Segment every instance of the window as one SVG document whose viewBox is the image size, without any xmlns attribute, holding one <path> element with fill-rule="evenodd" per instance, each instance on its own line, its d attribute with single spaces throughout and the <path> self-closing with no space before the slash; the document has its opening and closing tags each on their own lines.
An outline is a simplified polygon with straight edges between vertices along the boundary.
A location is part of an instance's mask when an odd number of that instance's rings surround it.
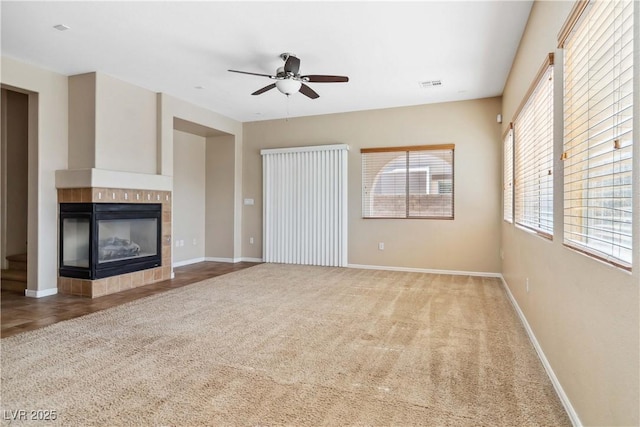
<svg viewBox="0 0 640 427">
<path fill-rule="evenodd" d="M 553 54 L 549 54 L 536 79 L 533 86 L 516 116 L 514 123 L 515 153 L 515 220 L 517 224 L 532 230 L 543 236 L 551 238 L 553 234 L 553 92 Z"/>
<path fill-rule="evenodd" d="M 443 145 L 362 149 L 362 218 L 420 218 L 453 219 L 454 213 L 454 144 Z"/>
<path fill-rule="evenodd" d="M 564 162 L 564 243 L 570 247 L 630 270 L 632 259 L 632 195 L 633 69 L 633 39 L 634 1 L 630 0 L 579 2 L 560 35 L 560 47 L 564 48 L 564 137 L 562 158 Z"/>
<path fill-rule="evenodd" d="M 511 123 L 503 141 L 503 219 L 509 223 L 513 223 L 513 127 Z"/>
</svg>

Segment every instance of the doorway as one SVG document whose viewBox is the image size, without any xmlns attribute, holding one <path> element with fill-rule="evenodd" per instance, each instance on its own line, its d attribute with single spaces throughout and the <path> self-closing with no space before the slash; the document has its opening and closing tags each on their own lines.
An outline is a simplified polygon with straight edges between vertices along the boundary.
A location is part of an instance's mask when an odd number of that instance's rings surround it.
<svg viewBox="0 0 640 427">
<path fill-rule="evenodd" d="M 1 87 L 1 125 L 2 131 L 0 149 L 1 153 L 0 176 L 0 209 L 2 214 L 1 229 L 1 243 L 2 255 L 0 260 L 2 267 L 2 289 L 24 293 L 27 287 L 28 192 L 29 100 L 29 95 L 9 88 Z"/>
<path fill-rule="evenodd" d="M 173 207 L 173 266 L 178 267 L 203 261 L 234 262 L 234 203 L 235 181 L 234 176 L 235 154 L 235 137 L 228 133 L 179 118 L 174 118 L 173 161 L 174 182 Z"/>
</svg>

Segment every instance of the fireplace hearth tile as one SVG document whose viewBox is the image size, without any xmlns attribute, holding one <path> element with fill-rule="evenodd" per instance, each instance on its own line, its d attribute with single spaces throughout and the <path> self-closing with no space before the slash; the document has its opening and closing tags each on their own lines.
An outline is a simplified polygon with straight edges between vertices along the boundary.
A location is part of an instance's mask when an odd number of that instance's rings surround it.
<svg viewBox="0 0 640 427">
<path fill-rule="evenodd" d="M 125 274 L 121 276 L 120 277 L 120 290 L 127 290 L 132 288 L 132 279 L 131 274 Z"/>
<path fill-rule="evenodd" d="M 106 280 L 108 279 L 99 279 L 101 280 L 97 280 L 93 281 L 92 286 L 92 292 L 91 297 L 93 298 L 105 295 L 107 291 L 106 290 Z"/>
<path fill-rule="evenodd" d="M 169 266 L 171 263 L 171 255 L 172 254 L 164 252 L 162 258 L 162 265 Z"/>
<path fill-rule="evenodd" d="M 82 280 L 81 283 L 81 295 L 85 297 L 91 297 L 92 293 L 92 286 L 91 281 L 87 280 Z"/>
<path fill-rule="evenodd" d="M 82 285 L 80 280 L 73 280 L 71 283 L 71 294 L 76 295 L 82 295 Z"/>
<path fill-rule="evenodd" d="M 155 275 L 153 270 L 149 269 L 144 271 L 144 283 L 153 283 L 155 280 Z"/>
<path fill-rule="evenodd" d="M 110 294 L 115 293 L 120 291 L 119 282 L 119 276 L 115 276 L 107 278 L 106 286 L 106 290 L 107 294 Z"/>
<path fill-rule="evenodd" d="M 70 279 L 65 277 L 58 277 L 58 286 L 61 293 L 67 293 L 67 294 L 71 292 L 71 286 Z"/>
<path fill-rule="evenodd" d="M 144 282 L 144 272 L 140 271 L 139 272 L 131 273 L 131 279 L 132 287 L 136 287 L 141 286 Z"/>
<path fill-rule="evenodd" d="M 62 277 L 58 277 L 58 289 L 60 293 L 84 297 L 95 298 L 128 290 L 143 286 L 171 278 L 171 266 L 166 266 L 146 270 L 102 279 L 90 280 Z"/>
<path fill-rule="evenodd" d="M 82 188 L 80 198 L 81 196 L 81 202 L 85 203 L 89 203 L 92 202 L 92 193 L 91 188 Z"/>
</svg>

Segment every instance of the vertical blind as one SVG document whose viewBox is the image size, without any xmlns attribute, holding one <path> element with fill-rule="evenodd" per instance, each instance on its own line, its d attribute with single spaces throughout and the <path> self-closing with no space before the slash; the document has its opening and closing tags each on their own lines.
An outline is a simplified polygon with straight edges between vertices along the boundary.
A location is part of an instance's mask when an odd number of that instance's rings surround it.
<svg viewBox="0 0 640 427">
<path fill-rule="evenodd" d="M 419 218 L 452 219 L 454 215 L 454 145 L 450 144 L 436 145 L 362 149 L 362 218 Z"/>
<path fill-rule="evenodd" d="M 514 124 L 515 152 L 515 220 L 517 224 L 535 231 L 544 236 L 551 237 L 553 233 L 553 83 L 553 54 L 549 54 L 534 83 L 533 89 L 517 115 Z"/>
<path fill-rule="evenodd" d="M 265 262 L 329 266 L 347 266 L 347 162 L 348 146 L 342 144 L 319 146 L 261 150 L 263 162 L 263 178 L 264 258 Z"/>
<path fill-rule="evenodd" d="M 503 219 L 508 222 L 513 223 L 513 125 L 511 124 L 503 140 Z"/>
<path fill-rule="evenodd" d="M 564 240 L 565 244 L 625 268 L 630 268 L 632 256 L 632 153 L 634 70 L 633 66 L 634 0 L 619 1 L 593 1 L 581 6 L 578 14 L 561 36 L 560 45 L 564 50 Z"/>
</svg>

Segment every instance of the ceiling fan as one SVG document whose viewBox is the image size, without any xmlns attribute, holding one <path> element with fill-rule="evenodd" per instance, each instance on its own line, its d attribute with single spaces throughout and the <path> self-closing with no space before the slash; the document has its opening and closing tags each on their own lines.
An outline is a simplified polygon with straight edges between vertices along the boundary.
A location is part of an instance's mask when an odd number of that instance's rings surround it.
<svg viewBox="0 0 640 427">
<path fill-rule="evenodd" d="M 237 73 L 267 77 L 276 80 L 276 82 L 266 86 L 252 93 L 252 95 L 259 95 L 276 87 L 279 91 L 288 96 L 299 91 L 301 93 L 312 99 L 316 99 L 320 96 L 305 83 L 321 83 L 348 82 L 349 78 L 345 76 L 321 75 L 299 75 L 300 59 L 293 54 L 289 53 L 281 53 L 280 58 L 285 61 L 284 66 L 277 69 L 275 75 L 264 74 L 234 70 L 228 70 L 228 71 Z"/>
</svg>

